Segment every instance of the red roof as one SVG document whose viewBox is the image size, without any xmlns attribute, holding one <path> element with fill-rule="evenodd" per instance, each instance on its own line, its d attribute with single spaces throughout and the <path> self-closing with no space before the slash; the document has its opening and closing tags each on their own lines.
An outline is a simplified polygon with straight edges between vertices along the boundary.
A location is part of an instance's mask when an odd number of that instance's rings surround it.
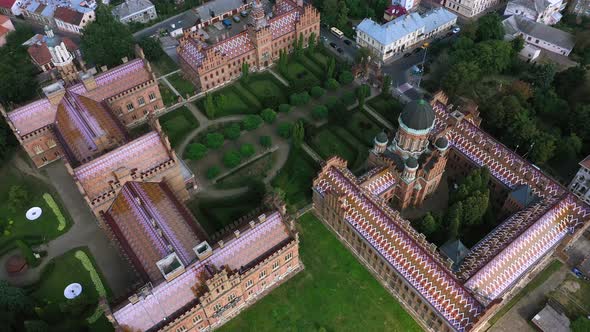
<svg viewBox="0 0 590 332">
<path fill-rule="evenodd" d="M 5 8 L 11 9 L 14 4 L 17 1 L 15 0 L 0 0 L 0 7 Z"/>
<path fill-rule="evenodd" d="M 399 5 L 390 5 L 385 11 L 386 14 L 388 15 L 397 17 L 403 15 L 407 14 L 407 11 L 403 6 Z"/>
<path fill-rule="evenodd" d="M 10 20 L 9 17 L 8 17 L 4 15 L 0 15 L 0 25 L 1 25 Z"/>
<path fill-rule="evenodd" d="M 585 168 L 590 169 L 590 155 L 586 157 L 586 158 L 579 164 Z"/>
<path fill-rule="evenodd" d="M 5 35 L 9 33 L 11 30 L 1 25 L 0 26 L 0 37 Z"/>
<path fill-rule="evenodd" d="M 39 66 L 43 66 L 51 61 L 51 56 L 45 42 L 41 42 L 43 43 L 33 45 L 29 47 L 27 51 L 31 57 Z M 75 44 L 70 38 L 66 37 L 62 37 L 62 41 L 63 41 L 68 51 L 72 52 L 72 53 L 79 49 L 78 45 Z M 36 36 L 40 39 L 42 38 L 41 34 Z"/>
<path fill-rule="evenodd" d="M 54 14 L 54 18 L 55 18 L 70 24 L 79 26 L 84 15 L 85 14 L 64 7 L 60 7 L 55 10 Z"/>
</svg>

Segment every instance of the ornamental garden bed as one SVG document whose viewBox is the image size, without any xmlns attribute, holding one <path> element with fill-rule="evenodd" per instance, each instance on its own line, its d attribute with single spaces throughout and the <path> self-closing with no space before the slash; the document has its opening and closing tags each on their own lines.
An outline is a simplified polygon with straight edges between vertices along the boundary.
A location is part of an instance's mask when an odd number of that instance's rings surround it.
<svg viewBox="0 0 590 332">
<path fill-rule="evenodd" d="M 174 87 L 183 98 L 185 98 L 187 94 L 191 96 L 195 94 L 195 87 L 191 81 L 184 79 L 180 73 L 176 73 L 174 74 L 166 77 L 166 78 Z"/>
<path fill-rule="evenodd" d="M 165 133 L 168 135 L 172 147 L 176 147 L 188 133 L 199 127 L 199 122 L 188 108 L 184 106 L 162 115 L 159 120 Z"/>
<path fill-rule="evenodd" d="M 272 186 L 276 188 L 280 188 L 285 194 L 285 199 L 290 211 L 294 211 L 308 204 L 311 199 L 311 185 L 314 178 L 319 170 L 319 165 L 301 149 L 293 149 L 292 147 L 287 161 L 285 165 L 271 182 Z"/>
<path fill-rule="evenodd" d="M 165 106 L 170 106 L 176 104 L 178 100 L 176 95 L 168 88 L 168 86 L 163 83 L 159 83 L 158 85 L 163 102 Z"/>
</svg>

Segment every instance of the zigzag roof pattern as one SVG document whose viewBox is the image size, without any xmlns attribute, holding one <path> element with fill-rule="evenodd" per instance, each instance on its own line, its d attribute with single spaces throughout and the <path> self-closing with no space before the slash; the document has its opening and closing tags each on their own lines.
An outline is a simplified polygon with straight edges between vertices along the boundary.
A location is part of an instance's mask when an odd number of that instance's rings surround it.
<svg viewBox="0 0 590 332">
<path fill-rule="evenodd" d="M 388 190 L 396 184 L 396 176 L 391 169 L 387 167 L 378 172 L 371 176 L 369 180 L 363 182 L 361 186 L 365 188 L 374 195 L 379 196 L 383 193 Z"/>
<path fill-rule="evenodd" d="M 357 180 L 346 168 L 342 168 L 332 165 L 321 171 L 314 188 L 320 195 L 336 195 L 343 207 L 345 220 L 385 258 L 447 321 L 459 331 L 467 331 L 473 326 L 484 309 L 477 299 L 456 280 L 453 275 L 442 263 L 435 252 L 426 248 L 425 241 L 421 244 L 416 232 L 411 233 L 404 225 L 408 223 L 398 215 L 386 210 L 385 203 L 374 197 L 367 191 L 358 185 Z"/>
</svg>

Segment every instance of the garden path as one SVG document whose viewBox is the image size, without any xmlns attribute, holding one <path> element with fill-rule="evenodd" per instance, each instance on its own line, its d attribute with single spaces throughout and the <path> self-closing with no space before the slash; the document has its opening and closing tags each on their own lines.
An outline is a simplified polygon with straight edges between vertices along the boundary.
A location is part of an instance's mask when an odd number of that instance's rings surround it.
<svg viewBox="0 0 590 332">
<path fill-rule="evenodd" d="M 288 82 L 283 77 L 278 74 L 271 68 L 269 68 L 268 71 L 284 85 L 287 87 L 289 87 L 290 86 Z"/>
<path fill-rule="evenodd" d="M 185 99 L 168 80 L 165 76 L 161 76 L 163 77 L 158 78 L 162 81 L 167 85 L 176 96 L 180 96 L 183 100 Z"/>
</svg>

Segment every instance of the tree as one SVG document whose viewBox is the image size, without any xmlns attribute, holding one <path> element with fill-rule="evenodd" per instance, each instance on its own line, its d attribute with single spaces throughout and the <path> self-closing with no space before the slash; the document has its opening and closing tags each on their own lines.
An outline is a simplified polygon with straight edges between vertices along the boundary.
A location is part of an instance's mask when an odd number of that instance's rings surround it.
<svg viewBox="0 0 590 332">
<path fill-rule="evenodd" d="M 227 105 L 229 102 L 229 97 L 222 93 L 216 96 L 214 100 L 215 108 L 216 110 L 225 109 Z"/>
<path fill-rule="evenodd" d="M 198 143 L 193 143 L 188 145 L 186 154 L 188 159 L 193 160 L 197 160 L 201 159 L 206 155 L 208 150 L 206 146 L 204 144 Z"/>
<path fill-rule="evenodd" d="M 448 92 L 452 94 L 457 94 L 463 91 L 467 90 L 467 88 L 472 87 L 474 83 L 478 81 L 480 77 L 480 70 L 479 65 L 475 62 L 459 62 L 451 67 L 447 75 L 443 78 L 442 85 L 443 89 Z"/>
<path fill-rule="evenodd" d="M 24 24 L 20 24 L 16 23 L 15 26 L 15 30 L 11 32 L 6 35 L 6 45 L 13 46 L 21 45 L 35 35 L 31 25 Z"/>
<path fill-rule="evenodd" d="M 328 109 L 325 107 L 327 106 L 319 105 L 312 110 L 312 117 L 317 120 L 319 120 L 324 119 L 328 117 Z"/>
<path fill-rule="evenodd" d="M 254 155 L 255 154 L 255 150 L 254 145 L 246 143 L 248 144 L 243 144 L 240 148 L 240 155 L 245 158 L 248 158 Z"/>
<path fill-rule="evenodd" d="M 336 63 L 334 57 L 330 57 L 328 63 L 326 76 L 328 79 L 332 79 L 334 76 Z"/>
<path fill-rule="evenodd" d="M 133 53 L 133 48 L 134 42 L 133 37 L 127 26 L 114 18 L 106 6 L 99 6 L 95 12 L 96 16 L 94 21 L 87 25 L 84 29 L 84 33 L 81 38 L 81 49 L 86 61 L 101 66 L 105 65 L 111 67 L 119 64 L 122 58 L 131 56 Z"/>
<path fill-rule="evenodd" d="M 263 120 L 267 123 L 272 123 L 276 120 L 277 114 L 275 111 L 269 108 L 265 108 L 267 109 L 262 110 L 260 115 Z"/>
<path fill-rule="evenodd" d="M 316 43 L 316 36 L 315 32 L 313 32 L 309 35 L 308 40 L 308 46 L 307 48 L 308 54 L 313 54 L 315 53 Z"/>
<path fill-rule="evenodd" d="M 303 54 L 303 44 L 304 38 L 302 33 L 301 32 L 298 39 L 297 37 L 294 41 L 294 47 L 293 54 L 296 59 L 300 59 Z"/>
<path fill-rule="evenodd" d="M 533 75 L 534 75 L 533 80 L 533 85 L 538 88 L 542 90 L 548 89 L 551 85 L 555 76 L 556 72 L 555 64 L 548 63 L 550 64 L 544 64 L 536 66 Z"/>
<path fill-rule="evenodd" d="M 33 306 L 32 300 L 28 297 L 26 293 L 23 289 L 10 286 L 6 280 L 0 280 L 0 311 L 7 311 L 16 314 L 18 314 L 29 311 Z"/>
<path fill-rule="evenodd" d="M 571 329 L 572 332 L 586 332 L 590 331 L 590 319 L 587 319 L 589 318 L 582 316 L 580 316 L 577 318 L 572 322 Z"/>
<path fill-rule="evenodd" d="M 429 236 L 436 232 L 438 228 L 438 224 L 433 216 L 429 211 L 424 217 L 420 226 L 421 232 L 428 236 Z"/>
<path fill-rule="evenodd" d="M 223 134 L 226 138 L 231 140 L 235 140 L 239 138 L 241 134 L 241 130 L 240 125 L 239 123 L 232 123 L 224 128 Z"/>
<path fill-rule="evenodd" d="M 260 145 L 265 148 L 270 148 L 272 145 L 272 138 L 269 136 L 260 136 L 259 141 Z"/>
<path fill-rule="evenodd" d="M 290 96 L 290 103 L 295 106 L 299 106 L 307 104 L 309 102 L 310 98 L 309 94 L 305 91 L 300 93 L 295 93 Z"/>
<path fill-rule="evenodd" d="M 338 80 L 341 85 L 346 85 L 351 83 L 354 79 L 354 78 L 353 74 L 349 71 L 343 71 L 339 76 Z"/>
<path fill-rule="evenodd" d="M 27 191 L 23 186 L 19 185 L 14 185 L 9 188 L 8 198 L 8 202 L 11 210 L 14 214 L 20 209 L 25 206 L 25 205 L 29 200 L 29 195 Z"/>
<path fill-rule="evenodd" d="M 577 160 L 580 153 L 582 149 L 583 143 L 581 139 L 574 133 L 571 133 L 569 136 L 565 137 L 558 141 L 558 146 L 557 150 L 559 159 L 563 162 L 573 161 Z"/>
<path fill-rule="evenodd" d="M 512 49 L 510 44 L 501 40 L 490 40 L 481 42 L 476 45 L 476 58 L 479 65 L 483 72 L 490 74 L 495 74 L 504 71 L 511 64 L 512 58 Z"/>
<path fill-rule="evenodd" d="M 544 131 L 540 131 L 534 140 L 534 144 L 531 150 L 530 158 L 534 163 L 539 164 L 543 164 L 545 163 L 554 156 L 557 142 L 559 138 L 552 134 Z"/>
<path fill-rule="evenodd" d="M 292 132 L 292 139 L 293 145 L 297 148 L 299 148 L 303 142 L 305 134 L 303 122 L 301 121 L 297 121 L 293 127 Z"/>
<path fill-rule="evenodd" d="M 336 20 L 336 26 L 342 29 L 343 29 L 347 26 L 348 20 L 348 15 L 349 9 L 348 9 L 345 1 L 341 0 L 338 3 L 338 14 Z"/>
<path fill-rule="evenodd" d="M 338 14 L 339 4 L 337 0 L 325 0 L 323 1 L 322 12 L 322 18 L 327 24 L 331 26 L 336 24 L 336 19 Z"/>
<path fill-rule="evenodd" d="M 476 35 L 477 41 L 496 40 L 502 40 L 504 36 L 504 30 L 501 17 L 495 13 L 485 15 L 478 20 L 477 25 Z"/>
<path fill-rule="evenodd" d="M 288 113 L 291 109 L 291 105 L 287 104 L 280 104 L 278 108 L 279 112 L 284 113 Z"/>
<path fill-rule="evenodd" d="M 337 80 L 333 78 L 329 78 L 326 82 L 325 87 L 330 90 L 335 90 L 339 88 L 340 86 L 340 85 Z"/>
<path fill-rule="evenodd" d="M 164 52 L 162 48 L 159 40 L 153 37 L 146 36 L 139 40 L 138 44 L 143 50 L 147 60 L 152 61 L 158 61 L 163 57 L 168 55 Z"/>
<path fill-rule="evenodd" d="M 27 332 L 45 332 L 50 330 L 50 326 L 45 322 L 41 320 L 29 320 L 24 322 L 25 330 Z"/>
<path fill-rule="evenodd" d="M 219 166 L 212 166 L 208 168 L 207 171 L 206 175 L 208 179 L 212 179 L 218 176 L 221 172 L 221 170 Z"/>
<path fill-rule="evenodd" d="M 205 145 L 210 149 L 217 149 L 221 147 L 223 145 L 224 141 L 224 136 L 220 133 L 210 133 L 206 135 L 205 140 Z"/>
<path fill-rule="evenodd" d="M 354 104 L 356 99 L 355 93 L 354 93 L 351 91 L 345 91 L 341 97 L 341 101 L 347 106 L 350 106 Z"/>
<path fill-rule="evenodd" d="M 251 131 L 256 129 L 261 125 L 263 121 L 262 118 L 258 115 L 254 115 L 250 114 L 252 115 L 247 115 L 242 122 L 242 125 L 245 130 Z"/>
<path fill-rule="evenodd" d="M 277 134 L 283 138 L 287 139 L 291 137 L 293 126 L 293 124 L 288 122 L 281 122 L 277 127 Z"/>
<path fill-rule="evenodd" d="M 463 204 L 463 211 L 462 220 L 461 224 L 470 225 L 480 225 L 483 216 L 488 208 L 489 202 L 489 190 L 485 190 L 485 192 L 477 191 L 472 195 L 466 198 Z"/>
<path fill-rule="evenodd" d="M 241 71 L 241 81 L 245 83 L 248 83 L 249 79 L 249 65 L 248 63 L 244 61 L 242 64 Z"/>
<path fill-rule="evenodd" d="M 388 75 L 384 75 L 383 77 L 382 84 L 381 95 L 384 96 L 389 97 L 391 94 L 392 80 L 390 76 Z"/>
<path fill-rule="evenodd" d="M 18 142 L 9 127 L 5 120 L 0 119 L 0 161 L 6 161 L 12 153 L 18 146 Z"/>
<path fill-rule="evenodd" d="M 362 47 L 358 49 L 355 59 L 355 63 L 358 64 L 364 64 L 369 61 L 369 57 L 371 57 L 372 53 L 369 48 L 365 47 Z"/>
<path fill-rule="evenodd" d="M 463 206 L 461 202 L 457 202 L 451 207 L 446 219 L 447 221 L 447 230 L 449 239 L 457 239 L 459 234 L 459 230 L 461 226 L 461 221 L 463 213 Z"/>
<path fill-rule="evenodd" d="M 519 36 L 510 41 L 513 53 L 514 54 L 516 54 L 520 52 L 524 47 L 524 39 L 520 36 Z"/>
<path fill-rule="evenodd" d="M 287 76 L 288 72 L 288 57 L 285 51 L 284 50 L 280 50 L 279 53 L 279 63 L 278 61 L 279 72 L 284 75 Z"/>
<path fill-rule="evenodd" d="M 516 80 L 511 83 L 510 88 L 510 92 L 518 97 L 522 102 L 529 100 L 533 95 L 533 91 L 529 83 L 520 80 Z"/>
<path fill-rule="evenodd" d="M 356 91 L 356 95 L 358 102 L 359 106 L 361 109 L 363 108 L 365 103 L 365 99 L 370 95 L 370 88 L 367 84 L 363 84 L 357 88 Z"/>
<path fill-rule="evenodd" d="M 223 157 L 223 161 L 224 165 L 228 168 L 233 168 L 239 165 L 241 161 L 241 156 L 239 152 L 235 150 L 230 150 L 225 153 Z"/>
<path fill-rule="evenodd" d="M 313 86 L 310 91 L 313 98 L 319 98 L 325 94 L 326 90 L 322 88 L 319 86 Z"/>
<path fill-rule="evenodd" d="M 27 28 L 21 31 L 21 27 L 17 25 L 17 30 L 8 34 L 6 38 L 10 40 L 0 50 L 0 80 L 0 103 L 6 104 L 13 103 L 21 103 L 29 100 L 35 96 L 38 88 L 38 83 L 36 79 L 37 70 L 31 61 L 29 56 L 25 47 L 18 43 L 22 38 L 21 34 L 27 34 L 31 31 Z"/>
<path fill-rule="evenodd" d="M 207 93 L 205 99 L 204 106 L 207 117 L 211 119 L 214 119 L 217 112 L 217 109 L 213 100 L 213 98 L 212 94 Z"/>
</svg>

